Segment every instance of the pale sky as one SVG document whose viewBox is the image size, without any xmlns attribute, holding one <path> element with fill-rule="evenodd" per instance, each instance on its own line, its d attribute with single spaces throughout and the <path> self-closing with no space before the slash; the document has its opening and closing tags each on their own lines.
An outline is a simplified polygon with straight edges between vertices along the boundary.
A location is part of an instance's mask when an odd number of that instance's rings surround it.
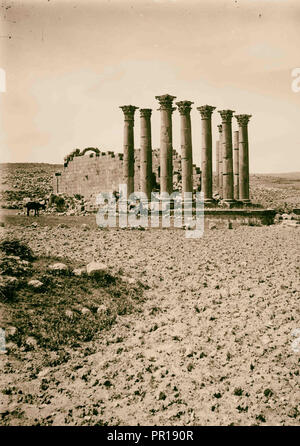
<svg viewBox="0 0 300 446">
<path fill-rule="evenodd" d="M 300 0 L 82 0 L 14 0 L 0 2 L 0 66 L 6 72 L 6 92 L 0 93 L 0 146 L 1 162 L 39 162 L 62 163 L 64 156 L 76 148 L 95 147 L 122 152 L 123 138 L 123 114 L 118 106 L 130 104 L 153 109 L 152 122 L 153 149 L 159 147 L 160 117 L 155 96 L 168 93 L 180 100 L 190 100 L 194 102 L 192 113 L 193 160 L 199 165 L 201 160 L 201 118 L 195 107 L 206 104 L 218 107 L 213 114 L 213 142 L 214 148 L 220 117 L 216 110 L 229 109 L 253 115 L 249 124 L 250 172 L 284 172 L 300 170 L 300 94 L 292 91 L 292 70 L 300 65 Z M 180 115 L 176 110 L 173 115 L 173 147 L 180 152 Z M 135 148 L 139 147 L 139 112 L 135 114 Z M 233 118 L 233 131 L 238 128 Z"/>
</svg>

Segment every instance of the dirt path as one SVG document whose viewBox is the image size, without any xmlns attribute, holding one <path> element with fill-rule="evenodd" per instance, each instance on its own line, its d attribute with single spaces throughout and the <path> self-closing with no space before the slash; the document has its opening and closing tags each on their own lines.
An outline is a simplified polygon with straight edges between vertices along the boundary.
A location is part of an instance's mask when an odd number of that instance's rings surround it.
<svg viewBox="0 0 300 446">
<path fill-rule="evenodd" d="M 93 259 L 100 260 L 149 285 L 141 314 L 120 317 L 111 330 L 102 334 L 97 341 L 87 344 L 72 354 L 70 362 L 52 367 L 44 367 L 40 360 L 39 352 L 23 352 L 21 362 L 9 355 L 0 357 L 4 373 L 1 378 L 2 424 L 62 424 L 191 425 L 299 424 L 299 353 L 292 350 L 292 331 L 300 327 L 299 312 L 299 229 L 278 227 L 242 227 L 232 230 L 208 230 L 202 239 L 186 239 L 182 230 L 167 230 L 145 231 L 112 229 L 83 231 L 79 228 L 37 227 L 18 228 L 37 254 L 47 252 L 54 255 L 68 255 L 84 264 Z"/>
</svg>

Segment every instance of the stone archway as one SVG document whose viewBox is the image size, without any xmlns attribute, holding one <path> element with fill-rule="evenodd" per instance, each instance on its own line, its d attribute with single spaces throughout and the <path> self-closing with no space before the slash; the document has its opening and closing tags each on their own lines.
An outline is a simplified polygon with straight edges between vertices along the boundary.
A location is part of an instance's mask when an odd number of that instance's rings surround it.
<svg viewBox="0 0 300 446">
<path fill-rule="evenodd" d="M 84 149 L 80 154 L 80 156 L 86 155 L 85 154 L 86 152 L 91 151 L 95 153 L 97 155 L 101 154 L 100 153 L 100 150 L 98 148 L 88 147 Z"/>
</svg>

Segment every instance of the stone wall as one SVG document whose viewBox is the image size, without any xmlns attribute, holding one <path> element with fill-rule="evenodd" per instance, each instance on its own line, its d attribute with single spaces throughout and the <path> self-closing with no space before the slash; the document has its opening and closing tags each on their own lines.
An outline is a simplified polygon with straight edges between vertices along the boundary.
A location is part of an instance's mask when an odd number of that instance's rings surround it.
<svg viewBox="0 0 300 446">
<path fill-rule="evenodd" d="M 54 194 L 61 193 L 71 196 L 75 194 L 79 194 L 87 198 L 95 196 L 100 192 L 119 191 L 119 184 L 123 184 L 123 154 L 111 152 L 102 152 L 91 148 L 80 154 L 79 150 L 74 152 L 66 158 L 63 170 L 55 174 L 53 178 L 53 190 Z M 181 190 L 181 157 L 175 149 L 173 152 L 173 182 L 174 190 Z M 159 149 L 152 151 L 153 180 L 158 190 L 160 181 L 160 158 Z M 135 191 L 140 190 L 140 151 L 138 148 L 135 152 L 135 174 L 134 181 Z M 194 190 L 201 186 L 201 177 L 200 168 L 193 164 L 193 180 Z"/>
</svg>

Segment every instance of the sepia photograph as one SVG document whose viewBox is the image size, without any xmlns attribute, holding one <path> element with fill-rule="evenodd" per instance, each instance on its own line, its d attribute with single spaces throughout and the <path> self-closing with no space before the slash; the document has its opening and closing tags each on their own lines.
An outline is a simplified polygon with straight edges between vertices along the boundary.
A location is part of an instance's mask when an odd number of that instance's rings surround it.
<svg viewBox="0 0 300 446">
<path fill-rule="evenodd" d="M 131 445 L 166 441 L 199 441 L 198 428 L 241 427 L 300 426 L 300 32 L 300 4 L 298 0 L 0 0 L 0 433 L 11 427 L 30 427 L 32 433 L 41 427 L 96 427 L 102 442 L 120 441 Z"/>
</svg>

